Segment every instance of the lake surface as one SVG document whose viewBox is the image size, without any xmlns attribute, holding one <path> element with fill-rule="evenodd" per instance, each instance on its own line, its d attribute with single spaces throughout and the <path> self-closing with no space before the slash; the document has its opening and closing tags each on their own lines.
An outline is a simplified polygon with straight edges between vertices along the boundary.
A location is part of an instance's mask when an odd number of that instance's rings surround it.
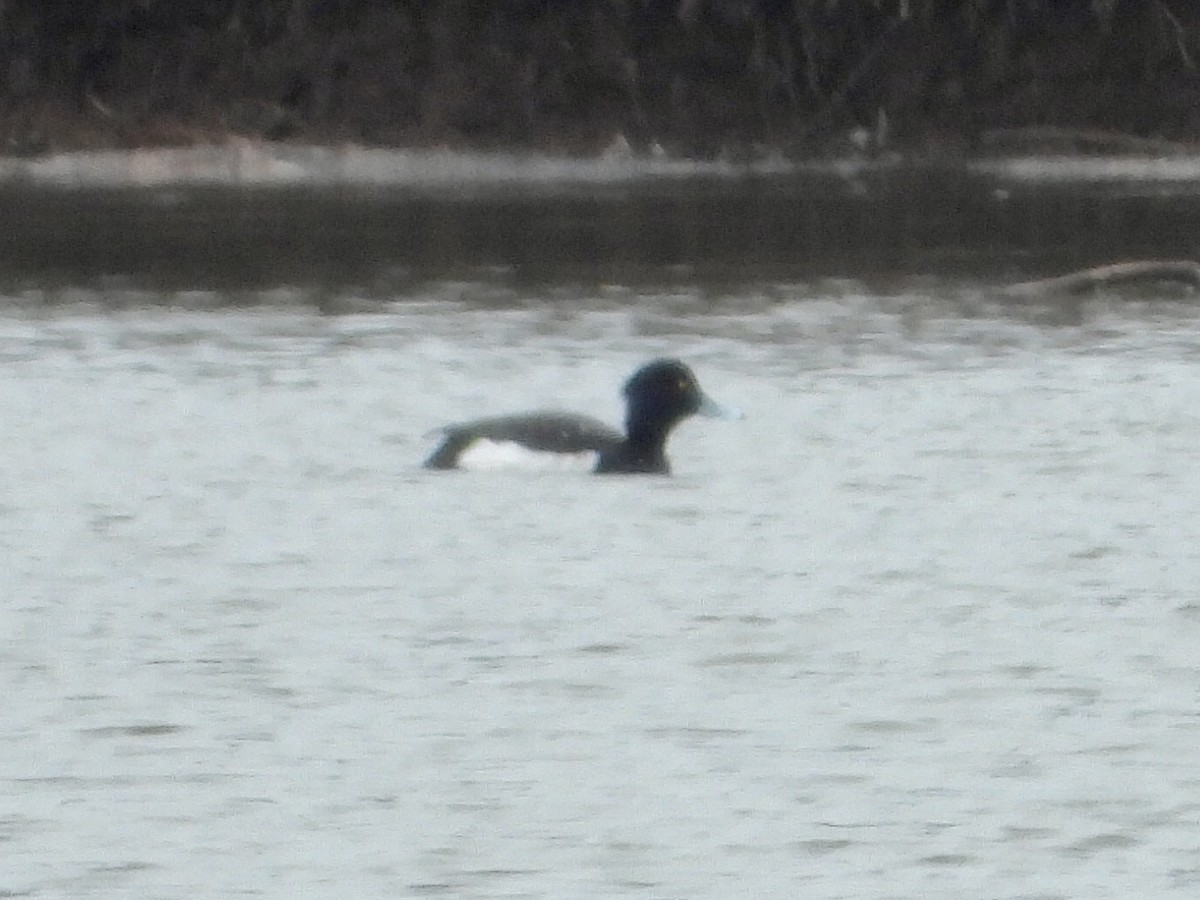
<svg viewBox="0 0 1200 900">
<path fill-rule="evenodd" d="M 112 243 L 36 261 L 37 241 L 11 236 L 0 322 L 0 595 L 0 675 L 9 689 L 0 731 L 0 895 L 20 897 L 196 897 L 1064 898 L 1195 897 L 1200 889 L 1200 451 L 1200 321 L 1194 296 L 1156 289 L 1043 302 L 1003 301 L 994 282 L 1048 268 L 1049 258 L 1006 245 L 983 256 L 947 239 L 885 271 L 824 256 L 816 272 L 752 267 L 769 253 L 738 228 L 738 205 L 685 251 L 644 250 L 603 216 L 596 237 L 536 267 L 519 260 L 570 206 L 550 203 L 544 220 L 529 201 L 525 219 L 435 208 L 451 224 L 449 250 L 347 265 L 343 243 L 268 216 L 268 234 L 307 233 L 308 277 L 282 280 L 191 255 L 173 276 L 156 247 L 184 246 L 194 220 L 153 220 L 142 256 L 120 219 Z M 687 421 L 672 438 L 673 478 L 597 478 L 568 473 L 432 473 L 420 469 L 434 427 L 460 418 L 550 404 L 620 421 L 619 384 L 640 362 L 661 354 L 685 358 L 710 394 L 747 412 L 743 422 Z"/>
</svg>

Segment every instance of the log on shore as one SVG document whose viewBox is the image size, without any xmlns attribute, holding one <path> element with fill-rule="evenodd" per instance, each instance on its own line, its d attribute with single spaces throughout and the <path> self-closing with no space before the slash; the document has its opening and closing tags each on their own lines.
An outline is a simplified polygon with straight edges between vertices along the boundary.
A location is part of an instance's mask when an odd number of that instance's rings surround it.
<svg viewBox="0 0 1200 900">
<path fill-rule="evenodd" d="M 1104 287 L 1121 284 L 1149 284 L 1167 282 L 1183 285 L 1195 289 L 1200 289 L 1200 263 L 1188 260 L 1138 260 L 1094 267 L 1059 276 L 1013 284 L 1003 288 L 1003 294 L 1009 297 L 1030 299 L 1066 295 L 1078 295 Z"/>
</svg>

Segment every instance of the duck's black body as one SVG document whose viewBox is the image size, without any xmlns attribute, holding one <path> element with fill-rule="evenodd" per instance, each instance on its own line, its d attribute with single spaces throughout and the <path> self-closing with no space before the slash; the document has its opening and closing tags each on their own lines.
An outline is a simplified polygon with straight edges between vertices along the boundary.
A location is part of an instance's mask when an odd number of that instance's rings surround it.
<svg viewBox="0 0 1200 900">
<path fill-rule="evenodd" d="M 594 473 L 665 474 L 670 471 L 664 448 L 671 429 L 681 420 L 693 414 L 724 416 L 731 415 L 704 395 L 690 369 L 677 360 L 657 360 L 639 369 L 625 385 L 626 429 L 624 434 L 592 418 L 568 413 L 548 412 L 522 414 L 475 420 L 442 428 L 443 440 L 425 463 L 429 469 L 457 469 L 465 451 L 480 441 L 515 443 L 529 450 L 557 454 L 595 453 Z"/>
<path fill-rule="evenodd" d="M 566 454 L 573 454 L 591 451 L 601 453 L 621 443 L 625 439 L 619 431 L 597 420 L 570 413 L 544 412 L 485 418 L 448 426 L 442 429 L 443 441 L 425 463 L 426 468 L 443 469 L 457 468 L 461 453 L 478 440 L 517 443 L 533 451 Z"/>
</svg>

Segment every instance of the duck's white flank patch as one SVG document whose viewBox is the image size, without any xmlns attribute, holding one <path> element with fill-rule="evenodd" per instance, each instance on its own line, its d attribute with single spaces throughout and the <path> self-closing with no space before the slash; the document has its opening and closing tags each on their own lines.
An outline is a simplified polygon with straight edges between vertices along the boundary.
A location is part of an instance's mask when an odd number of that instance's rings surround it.
<svg viewBox="0 0 1200 900">
<path fill-rule="evenodd" d="M 502 469 L 568 471 L 591 471 L 595 466 L 597 453 L 593 451 L 570 453 L 534 450 L 520 443 L 479 438 L 462 451 L 458 459 L 458 467 L 467 470 L 481 471 Z"/>
</svg>

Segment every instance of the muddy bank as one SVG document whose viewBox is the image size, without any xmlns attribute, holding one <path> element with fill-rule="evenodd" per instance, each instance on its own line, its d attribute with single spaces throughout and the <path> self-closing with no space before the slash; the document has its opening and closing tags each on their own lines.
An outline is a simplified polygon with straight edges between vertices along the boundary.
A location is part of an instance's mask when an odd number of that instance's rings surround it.
<svg viewBox="0 0 1200 900">
<path fill-rule="evenodd" d="M 760 153 L 766 148 L 795 157 L 888 147 L 985 151 L 1033 142 L 1078 152 L 1143 140 L 1162 151 L 1200 137 L 1200 8 L 1177 0 L 1032 0 L 1019 4 L 972 0 L 912 0 L 878 3 L 759 0 L 577 0 L 561 3 L 460 0 L 109 0 L 84 5 L 70 0 L 18 0 L 0 6 L 0 153 L 31 154 L 57 150 L 191 145 L 234 136 L 305 143 L 590 153 L 623 139 L 636 153 L 661 147 L 673 157 Z"/>
</svg>

